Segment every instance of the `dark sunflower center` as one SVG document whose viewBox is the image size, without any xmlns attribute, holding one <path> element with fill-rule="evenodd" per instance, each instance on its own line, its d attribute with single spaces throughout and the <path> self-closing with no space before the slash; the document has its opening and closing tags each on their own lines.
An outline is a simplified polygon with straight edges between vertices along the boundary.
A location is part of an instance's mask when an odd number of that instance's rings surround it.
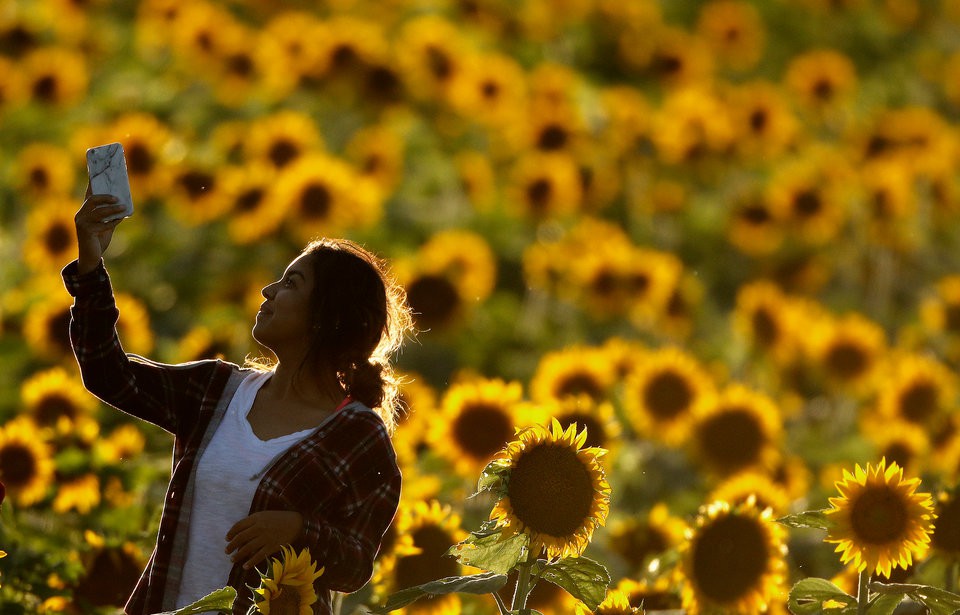
<svg viewBox="0 0 960 615">
<path fill-rule="evenodd" d="M 769 223 L 772 218 L 768 209 L 762 203 L 750 203 L 742 207 L 739 211 L 739 218 L 751 226 L 762 226 Z"/>
<path fill-rule="evenodd" d="M 900 493 L 886 485 L 867 487 L 854 501 L 851 508 L 851 523 L 853 532 L 859 541 L 871 545 L 881 545 L 903 538 L 908 522 L 908 512 L 906 503 Z"/>
<path fill-rule="evenodd" d="M 693 399 L 693 393 L 689 384 L 685 378 L 673 371 L 664 371 L 654 376 L 649 382 L 643 392 L 643 403 L 656 420 L 671 420 L 687 410 Z"/>
<path fill-rule="evenodd" d="M 527 185 L 527 195 L 528 201 L 534 213 L 544 213 L 548 208 L 551 197 L 553 191 L 551 182 L 544 178 L 538 178 Z"/>
<path fill-rule="evenodd" d="M 960 304 L 949 304 L 944 308 L 945 314 L 945 327 L 947 331 L 955 333 L 960 332 Z"/>
<path fill-rule="evenodd" d="M 567 130 L 562 126 L 555 124 L 549 124 L 541 132 L 537 144 L 538 148 L 542 150 L 555 150 L 563 148 L 567 143 L 569 136 Z"/>
<path fill-rule="evenodd" d="M 21 488 L 31 481 L 36 476 L 37 466 L 37 461 L 32 451 L 25 446 L 18 443 L 12 443 L 0 449 L 0 476 L 6 485 L 13 488 Z"/>
<path fill-rule="evenodd" d="M 936 412 L 938 395 L 936 387 L 928 382 L 917 382 L 902 392 L 899 400 L 900 410 L 905 419 L 910 421 L 920 423 L 930 418 Z"/>
<path fill-rule="evenodd" d="M 49 172 L 44 167 L 33 167 L 28 174 L 29 178 L 29 183 L 37 189 L 42 190 L 48 187 L 50 182 Z"/>
<path fill-rule="evenodd" d="M 575 412 L 556 417 L 561 426 L 565 429 L 576 422 L 578 432 L 583 429 L 587 429 L 587 437 L 584 446 L 589 447 L 605 447 L 605 430 L 597 418 L 591 414 L 583 412 Z"/>
<path fill-rule="evenodd" d="M 667 538 L 661 530 L 645 524 L 638 524 L 634 530 L 623 536 L 618 536 L 616 540 L 612 542 L 614 549 L 636 569 L 643 565 L 647 558 L 658 554 L 666 550 L 670 546 Z"/>
<path fill-rule="evenodd" d="M 913 450 L 908 445 L 903 442 L 893 442 L 884 449 L 882 456 L 890 462 L 894 462 L 902 468 L 907 466 L 912 460 L 914 456 Z"/>
<path fill-rule="evenodd" d="M 77 407 L 66 397 L 57 393 L 52 393 L 44 396 L 37 405 L 34 412 L 35 420 L 42 425 L 54 425 L 60 417 L 75 418 L 77 414 Z"/>
<path fill-rule="evenodd" d="M 191 200 L 196 200 L 202 197 L 212 189 L 214 184 L 214 177 L 209 173 L 202 171 L 192 170 L 186 172 L 179 176 L 178 181 L 180 185 L 187 193 Z"/>
<path fill-rule="evenodd" d="M 388 101 L 399 100 L 402 96 L 402 82 L 396 72 L 386 66 L 377 65 L 368 70 L 366 83 L 367 87 L 375 101 Z"/>
<path fill-rule="evenodd" d="M 449 576 L 456 576 L 459 572 L 459 565 L 455 558 L 443 556 L 454 543 L 451 536 L 442 528 L 432 524 L 427 524 L 415 530 L 411 536 L 415 546 L 422 550 L 419 554 L 398 558 L 394 572 L 394 576 L 397 589 L 404 589 Z"/>
<path fill-rule="evenodd" d="M 143 143 L 133 142 L 126 147 L 126 158 L 129 172 L 133 175 L 144 175 L 152 171 L 154 164 L 154 159 L 148 148 Z"/>
<path fill-rule="evenodd" d="M 940 550 L 956 554 L 960 551 L 960 499 L 951 497 L 940 503 L 937 513 L 938 515 L 931 540 L 934 547 Z"/>
<path fill-rule="evenodd" d="M 280 138 L 271 145 L 268 150 L 267 155 L 273 165 L 278 168 L 282 168 L 299 156 L 300 150 L 296 143 L 284 138 Z"/>
<path fill-rule="evenodd" d="M 657 54 L 652 64 L 655 72 L 664 77 L 670 78 L 679 73 L 683 67 L 683 63 L 682 59 L 675 55 L 667 54 Z"/>
<path fill-rule="evenodd" d="M 731 408 L 706 419 L 697 430 L 698 441 L 708 463 L 726 473 L 730 473 L 756 463 L 765 444 L 765 437 L 763 431 L 756 418 L 750 411 L 742 408 Z"/>
<path fill-rule="evenodd" d="M 814 190 L 809 189 L 798 192 L 793 201 L 793 210 L 799 219 L 809 219 L 814 217 L 819 214 L 822 209 L 823 204 L 819 194 Z"/>
<path fill-rule="evenodd" d="M 605 393 L 604 389 L 594 376 L 586 372 L 579 371 L 568 374 L 559 381 L 555 387 L 555 393 L 558 398 L 577 396 L 583 394 L 587 395 L 596 401 L 603 399 Z"/>
<path fill-rule="evenodd" d="M 65 353 L 70 353 L 72 348 L 69 334 L 70 312 L 68 307 L 51 315 L 48 319 L 46 328 L 48 339 L 57 349 Z"/>
<path fill-rule="evenodd" d="M 437 81 L 444 82 L 448 80 L 451 76 L 453 71 L 452 63 L 447 53 L 437 47 L 431 46 L 426 51 L 428 68 Z"/>
<path fill-rule="evenodd" d="M 833 97 L 835 90 L 834 85 L 827 79 L 819 79 L 814 84 L 811 90 L 816 99 L 822 102 L 827 102 Z"/>
<path fill-rule="evenodd" d="M 486 80 L 481 85 L 480 89 L 483 97 L 487 100 L 495 100 L 500 93 L 500 86 L 497 82 L 490 80 Z"/>
<path fill-rule="evenodd" d="M 254 63 L 249 54 L 243 52 L 230 55 L 227 59 L 227 66 L 230 73 L 239 77 L 246 78 L 250 77 L 254 71 Z"/>
<path fill-rule="evenodd" d="M 116 547 L 108 547 L 97 553 L 74 592 L 74 596 L 78 603 L 98 607 L 109 606 L 122 607 L 126 601 L 140 576 L 141 564 L 137 562 L 126 552 Z"/>
<path fill-rule="evenodd" d="M 765 109 L 757 109 L 752 112 L 749 117 L 749 123 L 751 130 L 755 133 L 762 133 L 769 124 L 769 116 Z"/>
<path fill-rule="evenodd" d="M 70 247 L 73 235 L 65 224 L 57 223 L 49 227 L 44 235 L 44 244 L 49 253 L 54 254 L 58 254 L 64 251 Z"/>
<path fill-rule="evenodd" d="M 713 602 L 724 604 L 739 600 L 759 587 L 767 567 L 768 553 L 766 536 L 761 527 L 752 519 L 736 515 L 727 515 L 718 518 L 703 528 L 694 545 L 692 559 L 693 581 L 703 595 Z"/>
<path fill-rule="evenodd" d="M 508 487 L 508 494 L 513 513 L 524 525 L 534 531 L 557 537 L 564 537 L 572 534 L 588 520 L 594 496 L 593 482 L 589 470 L 573 450 L 567 446 L 555 444 L 539 444 L 522 452 L 511 470 Z"/>
<path fill-rule="evenodd" d="M 460 302 L 459 295 L 456 289 L 446 277 L 439 275 L 422 275 L 409 284 L 407 290 L 407 297 L 415 318 L 418 327 L 422 329 L 430 329 L 434 327 L 441 327 L 451 322 L 458 309 Z"/>
<path fill-rule="evenodd" d="M 863 349 L 855 344 L 842 342 L 829 349 L 826 358 L 826 362 L 828 370 L 843 380 L 851 380 L 861 375 L 866 369 L 868 365 L 868 359 Z"/>
<path fill-rule="evenodd" d="M 270 613 L 280 615 L 299 615 L 300 611 L 300 596 L 298 588 L 289 585 L 279 584 L 279 593 L 270 599 Z"/>
<path fill-rule="evenodd" d="M 49 103 L 56 101 L 59 89 L 59 83 L 57 78 L 53 75 L 42 75 L 35 80 L 32 85 L 32 93 L 34 98 L 40 101 Z"/>
<path fill-rule="evenodd" d="M 767 309 L 759 309 L 753 312 L 751 321 L 754 338 L 759 346 L 766 348 L 772 347 L 777 341 L 780 335 L 780 330 L 776 320 Z"/>
<path fill-rule="evenodd" d="M 335 70 L 341 70 L 355 65 L 358 61 L 360 56 L 355 48 L 351 45 L 347 43 L 341 43 L 335 47 L 331 54 L 331 62 Z"/>
<path fill-rule="evenodd" d="M 234 211 L 237 213 L 248 213 L 256 210 L 262 202 L 264 195 L 264 190 L 261 188 L 251 188 L 238 195 L 234 202 Z"/>
<path fill-rule="evenodd" d="M 304 188 L 299 199 L 300 209 L 301 213 L 307 218 L 312 219 L 321 219 L 326 218 L 330 211 L 333 198 L 329 190 L 325 185 L 316 183 L 311 183 Z"/>
<path fill-rule="evenodd" d="M 488 460 L 503 448 L 513 435 L 513 424 L 502 407 L 484 402 L 477 402 L 465 406 L 457 417 L 453 429 L 453 434 L 459 448 L 470 456 L 480 460 Z"/>
</svg>

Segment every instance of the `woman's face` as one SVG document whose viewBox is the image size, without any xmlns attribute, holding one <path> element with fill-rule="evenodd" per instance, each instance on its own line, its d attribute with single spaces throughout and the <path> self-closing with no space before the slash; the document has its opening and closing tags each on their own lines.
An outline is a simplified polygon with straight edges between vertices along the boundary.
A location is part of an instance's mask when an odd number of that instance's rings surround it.
<svg viewBox="0 0 960 615">
<path fill-rule="evenodd" d="M 258 311 L 252 333 L 255 339 L 278 355 L 294 351 L 306 351 L 311 338 L 312 316 L 310 308 L 310 298 L 314 285 L 314 275 L 309 255 L 302 255 L 290 263 L 280 280 L 265 287 L 262 291 L 265 300 Z"/>
</svg>

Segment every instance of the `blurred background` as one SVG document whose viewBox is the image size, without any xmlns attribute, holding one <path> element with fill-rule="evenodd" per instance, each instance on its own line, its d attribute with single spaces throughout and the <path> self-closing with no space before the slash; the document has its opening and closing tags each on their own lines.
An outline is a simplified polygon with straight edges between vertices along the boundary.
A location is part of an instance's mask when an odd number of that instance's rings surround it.
<svg viewBox="0 0 960 615">
<path fill-rule="evenodd" d="M 660 572 L 701 504 L 755 497 L 777 515 L 825 507 L 843 468 L 887 457 L 932 491 L 953 487 L 960 462 L 956 368 L 960 355 L 960 195 L 957 122 L 960 102 L 960 3 L 955 0 L 331 0 L 314 2 L 239 0 L 0 0 L 0 478 L 8 488 L 0 520 L 0 613 L 116 612 L 152 548 L 169 467 L 171 438 L 98 402 L 82 389 L 67 337 L 69 299 L 58 274 L 76 255 L 73 218 L 86 186 L 85 148 L 119 140 L 125 147 L 136 213 L 119 227 L 105 260 L 117 291 L 125 349 L 170 363 L 217 357 L 237 362 L 260 353 L 249 333 L 264 287 L 315 236 L 349 237 L 388 260 L 417 314 L 418 333 L 396 359 L 408 411 L 394 436 L 405 477 L 403 506 L 386 539 L 375 583 L 350 599 L 355 607 L 395 589 L 460 571 L 442 552 L 485 519 L 491 502 L 470 496 L 482 468 L 522 426 L 554 418 L 587 427 L 590 445 L 610 449 L 604 462 L 613 491 L 610 516 L 588 549 L 636 604 L 676 606 L 679 589 Z M 819 533 L 792 529 L 786 559 L 791 580 L 844 573 Z M 494 603 L 479 597 L 416 602 L 410 612 L 491 613 Z M 545 587 L 532 606 L 545 614 L 572 612 L 568 598 Z"/>
</svg>

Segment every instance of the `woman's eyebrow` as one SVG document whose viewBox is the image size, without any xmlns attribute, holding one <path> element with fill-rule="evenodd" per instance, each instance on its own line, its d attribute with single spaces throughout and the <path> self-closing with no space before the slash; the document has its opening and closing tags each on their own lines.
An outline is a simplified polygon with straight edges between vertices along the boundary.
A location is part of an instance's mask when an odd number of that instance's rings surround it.
<svg viewBox="0 0 960 615">
<path fill-rule="evenodd" d="M 305 279 L 304 275 L 301 271 L 297 270 L 293 270 L 288 272 L 287 273 L 287 278 L 291 278 L 295 275 L 299 276 L 301 279 Z"/>
</svg>

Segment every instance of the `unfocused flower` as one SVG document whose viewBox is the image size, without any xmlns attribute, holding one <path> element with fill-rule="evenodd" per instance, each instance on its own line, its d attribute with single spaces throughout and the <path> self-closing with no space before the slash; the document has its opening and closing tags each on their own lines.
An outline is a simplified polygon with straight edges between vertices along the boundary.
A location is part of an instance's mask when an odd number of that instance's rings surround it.
<svg viewBox="0 0 960 615">
<path fill-rule="evenodd" d="M 31 506 L 42 500 L 46 495 L 53 478 L 54 464 L 51 451 L 43 436 L 31 420 L 21 417 L 10 421 L 0 427 L 0 478 L 14 500 L 21 506 Z"/>
</svg>

